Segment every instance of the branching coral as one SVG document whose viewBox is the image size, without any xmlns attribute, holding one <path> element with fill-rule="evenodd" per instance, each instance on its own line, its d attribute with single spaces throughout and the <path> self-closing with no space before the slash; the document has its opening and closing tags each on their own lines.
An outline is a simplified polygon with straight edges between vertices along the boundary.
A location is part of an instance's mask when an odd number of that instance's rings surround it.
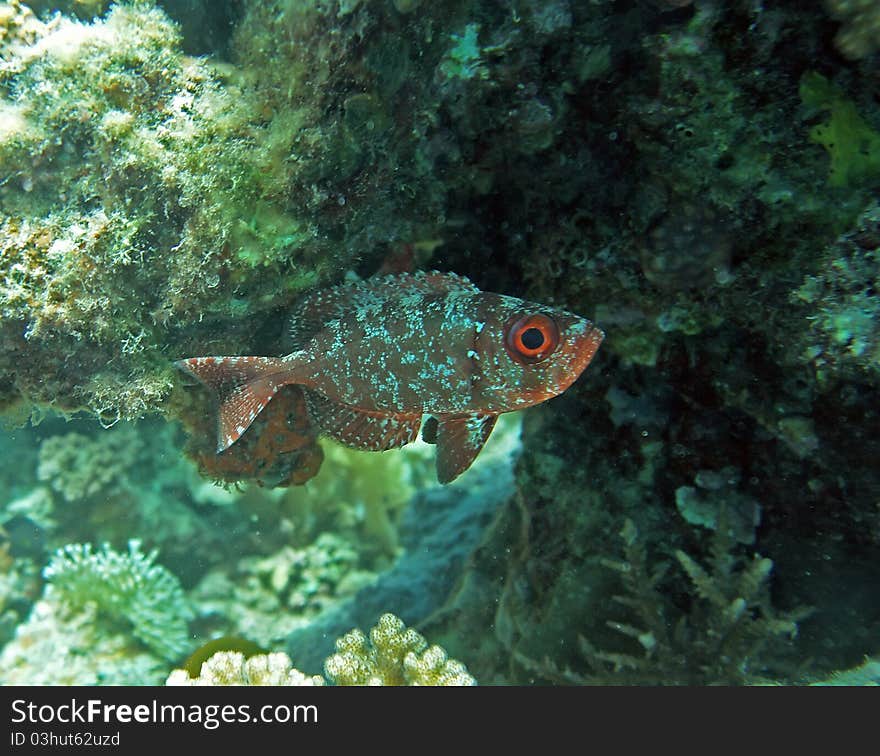
<svg viewBox="0 0 880 756">
<path fill-rule="evenodd" d="M 135 462 L 141 449 L 140 440 L 131 426 L 124 426 L 119 429 L 97 436 L 90 437 L 74 432 L 50 437 L 41 444 L 39 454 L 38 479 L 47 482 L 52 489 L 60 493 L 67 502 L 74 502 L 106 492 L 111 489 L 118 490 L 124 483 L 127 469 Z"/>
<path fill-rule="evenodd" d="M 383 614 L 368 637 L 357 628 L 336 641 L 337 653 L 327 659 L 325 666 L 327 676 L 338 685 L 431 685 L 452 686 L 477 684 L 462 663 L 449 659 L 440 646 L 430 646 L 418 632 L 405 626 L 401 620 L 392 614 Z"/>
<path fill-rule="evenodd" d="M 409 628 L 395 615 L 387 613 L 380 617 L 369 638 L 356 628 L 336 641 L 337 653 L 325 660 L 325 671 L 331 682 L 341 686 L 379 685 L 390 686 L 459 686 L 477 684 L 462 663 L 448 658 L 444 650 L 438 646 L 430 646 L 418 632 Z M 220 651 L 203 663 L 198 677 L 193 678 L 184 670 L 175 670 L 168 678 L 167 685 L 323 685 L 326 681 L 320 676 L 308 676 L 293 668 L 289 657 L 282 653 L 253 656 L 247 659 L 242 653 Z"/>
<path fill-rule="evenodd" d="M 97 609 L 99 618 L 129 625 L 131 634 L 164 659 L 174 659 L 186 652 L 190 645 L 187 622 L 192 614 L 177 578 L 162 566 L 155 564 L 156 551 L 143 555 L 139 542 L 133 540 L 128 543 L 128 553 L 115 552 L 106 543 L 97 551 L 89 544 L 71 544 L 57 551 L 44 571 L 44 576 L 50 584 L 54 596 L 70 609 L 81 610 L 93 604 Z"/>
<path fill-rule="evenodd" d="M 345 540 L 331 533 L 322 533 L 315 542 L 304 549 L 283 548 L 273 555 L 260 559 L 250 560 L 248 570 L 270 586 L 273 592 L 292 610 L 303 612 L 308 609 L 314 612 L 330 601 L 338 584 L 357 569 L 358 554 L 353 546 Z"/>
<path fill-rule="evenodd" d="M 309 676 L 292 667 L 291 659 L 284 653 L 261 654 L 246 658 L 241 652 L 222 651 L 213 655 L 203 663 L 198 677 L 192 678 L 184 669 L 173 670 L 165 685 L 172 686 L 319 686 L 326 684 L 321 675 Z"/>
<path fill-rule="evenodd" d="M 35 16 L 31 9 L 17 0 L 0 4 L 0 53 L 7 53 L 7 47 L 15 43 L 30 43 L 36 37 L 43 25 Z"/>
<path fill-rule="evenodd" d="M 375 578 L 374 574 L 359 568 L 359 555 L 353 544 L 335 533 L 326 532 L 302 548 L 283 546 L 274 553 L 264 557 L 252 556 L 241 559 L 232 571 L 217 569 L 207 575 L 192 594 L 204 615 L 211 617 L 215 625 L 221 617 L 229 624 L 220 626 L 224 632 L 240 633 L 257 642 L 270 647 L 283 641 L 287 635 Z"/>
<path fill-rule="evenodd" d="M 558 670 L 521 658 L 525 665 L 569 682 L 600 682 L 671 684 L 743 683 L 760 680 L 765 671 L 763 652 L 769 643 L 794 637 L 797 632 L 797 622 L 809 613 L 801 609 L 781 615 L 771 605 L 768 582 L 773 562 L 756 554 L 744 562 L 733 555 L 735 541 L 729 528 L 722 524 L 713 533 L 708 568 L 682 550 L 675 551 L 675 558 L 691 583 L 694 592 L 689 610 L 675 617 L 661 587 L 667 575 L 669 564 L 664 562 L 649 564 L 646 549 L 633 522 L 628 519 L 621 532 L 624 548 L 625 561 L 604 560 L 605 565 L 619 574 L 624 591 L 613 599 L 630 618 L 625 620 L 608 620 L 607 625 L 629 641 L 639 651 L 609 651 L 598 649 L 586 638 L 580 637 L 581 652 L 591 673 L 587 675 Z"/>
<path fill-rule="evenodd" d="M 60 605 L 50 590 L 35 604 L 26 621 L 17 628 L 15 636 L 0 652 L 0 666 L 5 684 L 26 685 L 130 685 L 159 684 L 167 674 L 167 662 L 139 644 L 133 644 L 130 633 L 123 627 L 109 626 L 100 616 L 94 603 L 74 614 Z"/>
</svg>

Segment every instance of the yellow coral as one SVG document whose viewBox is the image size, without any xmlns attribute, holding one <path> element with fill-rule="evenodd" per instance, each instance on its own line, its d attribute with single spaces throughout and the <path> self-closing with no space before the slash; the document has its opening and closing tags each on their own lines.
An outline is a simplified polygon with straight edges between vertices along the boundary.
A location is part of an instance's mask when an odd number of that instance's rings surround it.
<svg viewBox="0 0 880 756">
<path fill-rule="evenodd" d="M 40 22 L 31 9 L 24 5 L 18 0 L 13 0 L 9 2 L 0 3 L 0 52 L 4 46 L 18 43 L 29 44 L 47 26 Z"/>
<path fill-rule="evenodd" d="M 362 631 L 355 629 L 336 641 L 337 653 L 325 661 L 325 672 L 337 685 L 411 685 L 452 686 L 475 685 L 476 681 L 461 662 L 449 659 L 440 646 L 430 646 L 422 636 L 393 614 L 387 613 L 379 618 L 368 639 Z"/>
</svg>

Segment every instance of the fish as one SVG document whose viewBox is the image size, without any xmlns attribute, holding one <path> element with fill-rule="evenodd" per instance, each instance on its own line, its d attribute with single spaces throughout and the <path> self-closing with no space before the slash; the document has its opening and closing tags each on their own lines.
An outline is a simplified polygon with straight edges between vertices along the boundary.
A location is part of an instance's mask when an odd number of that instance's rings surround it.
<svg viewBox="0 0 880 756">
<path fill-rule="evenodd" d="M 380 452 L 415 442 L 421 428 L 424 441 L 436 444 L 436 470 L 439 483 L 449 483 L 470 467 L 489 437 L 499 415 L 539 404 L 564 392 L 590 364 L 604 338 L 604 332 L 587 319 L 567 311 L 480 289 L 468 279 L 453 273 L 422 271 L 355 280 L 309 294 L 295 307 L 290 326 L 290 352 L 284 356 L 202 356 L 178 360 L 174 364 L 216 393 L 219 404 L 217 454 L 234 445 L 280 388 L 292 383 L 304 390 L 309 416 L 319 431 L 349 447 Z"/>
</svg>

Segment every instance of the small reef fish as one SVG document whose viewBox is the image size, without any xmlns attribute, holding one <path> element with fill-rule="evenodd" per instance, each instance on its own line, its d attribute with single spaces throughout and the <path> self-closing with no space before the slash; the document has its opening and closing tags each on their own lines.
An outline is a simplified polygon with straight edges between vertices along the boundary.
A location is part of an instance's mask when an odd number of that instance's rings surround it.
<svg viewBox="0 0 880 756">
<path fill-rule="evenodd" d="M 180 360 L 174 363 L 217 393 L 219 401 L 218 454 L 233 445 L 282 386 L 293 383 L 303 387 L 311 419 L 322 432 L 357 449 L 380 451 L 402 446 L 416 440 L 424 415 L 429 415 L 422 437 L 437 446 L 436 468 L 439 482 L 449 483 L 469 467 L 490 435 L 499 414 L 538 404 L 565 391 L 589 365 L 605 335 L 588 320 L 568 312 L 479 289 L 467 279 L 450 273 L 420 272 L 374 278 L 318 291 L 301 301 L 291 325 L 292 352 L 284 357 L 237 356 L 206 356 Z"/>
</svg>

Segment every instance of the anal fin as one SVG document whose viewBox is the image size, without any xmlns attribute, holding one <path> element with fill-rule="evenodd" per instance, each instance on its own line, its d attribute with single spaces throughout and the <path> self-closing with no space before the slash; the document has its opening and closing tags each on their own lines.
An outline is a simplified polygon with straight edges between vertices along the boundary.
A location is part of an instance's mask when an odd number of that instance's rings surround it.
<svg viewBox="0 0 880 756">
<path fill-rule="evenodd" d="M 470 467 L 491 433 L 497 419 L 497 415 L 484 415 L 476 414 L 439 420 L 436 435 L 437 450 L 436 465 L 438 481 L 443 484 L 449 483 Z"/>
<path fill-rule="evenodd" d="M 305 395 L 310 416 L 321 431 L 343 444 L 360 450 L 381 451 L 401 447 L 416 440 L 421 422 L 421 415 L 392 415 L 366 411 L 334 401 L 313 390 L 306 390 Z"/>
</svg>

